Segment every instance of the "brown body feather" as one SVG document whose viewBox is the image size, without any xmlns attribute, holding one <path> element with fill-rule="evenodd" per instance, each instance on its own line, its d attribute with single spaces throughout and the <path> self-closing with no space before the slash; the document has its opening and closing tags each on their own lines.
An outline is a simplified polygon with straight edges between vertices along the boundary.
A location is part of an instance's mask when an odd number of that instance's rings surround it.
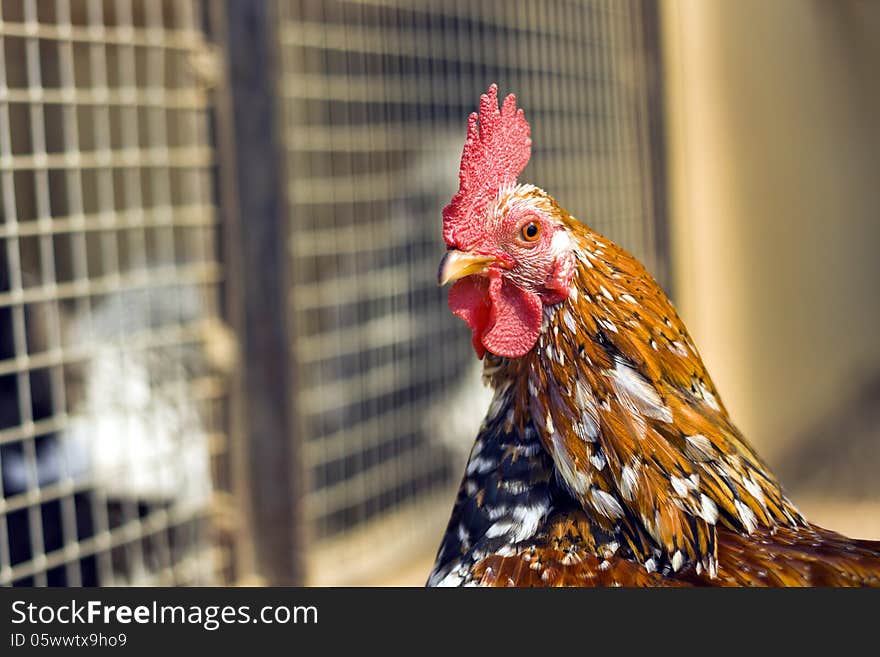
<svg viewBox="0 0 880 657">
<path fill-rule="evenodd" d="M 556 518 L 549 523 L 547 534 L 539 537 L 516 554 L 507 556 L 492 555 L 478 562 L 474 569 L 475 583 L 481 586 L 507 587 L 590 586 L 727 587 L 880 586 L 880 573 L 877 568 L 880 542 L 854 540 L 814 526 L 803 528 L 780 528 L 773 533 L 763 528 L 748 536 L 724 528 L 717 532 L 719 566 L 717 576 L 711 578 L 705 570 L 698 575 L 692 567 L 674 575 L 649 572 L 639 563 L 613 552 L 606 546 L 598 548 L 582 527 L 587 521 L 585 516 L 575 513 Z"/>
</svg>

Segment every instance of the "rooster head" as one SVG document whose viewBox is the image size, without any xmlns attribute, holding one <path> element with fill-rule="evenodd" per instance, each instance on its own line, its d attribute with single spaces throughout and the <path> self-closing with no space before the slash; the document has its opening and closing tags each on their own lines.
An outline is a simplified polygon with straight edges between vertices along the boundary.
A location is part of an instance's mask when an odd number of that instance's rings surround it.
<svg viewBox="0 0 880 657">
<path fill-rule="evenodd" d="M 541 330 L 544 306 L 559 303 L 567 297 L 574 270 L 574 255 L 568 230 L 560 218 L 562 211 L 548 194 L 531 185 L 518 185 L 516 179 L 528 163 L 531 149 L 530 129 L 521 109 L 517 109 L 515 95 L 509 94 L 499 109 L 497 97 L 497 87 L 494 83 L 481 98 L 479 113 L 471 113 L 459 172 L 460 188 L 443 211 L 443 235 L 448 250 L 440 265 L 439 280 L 441 285 L 455 281 L 449 293 L 449 304 L 453 313 L 465 321 L 471 329 L 474 349 L 480 359 L 487 352 L 512 359 L 524 356 L 535 345 Z"/>
</svg>

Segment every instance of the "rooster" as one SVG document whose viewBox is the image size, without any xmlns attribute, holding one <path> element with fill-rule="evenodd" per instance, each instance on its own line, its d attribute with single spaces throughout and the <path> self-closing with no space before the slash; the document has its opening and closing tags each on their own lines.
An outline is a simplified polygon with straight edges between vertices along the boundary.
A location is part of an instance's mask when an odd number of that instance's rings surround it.
<svg viewBox="0 0 880 657">
<path fill-rule="evenodd" d="M 494 83 L 470 118 L 459 172 L 460 188 L 443 211 L 443 236 L 448 249 L 439 269 L 439 284 L 454 282 L 449 292 L 449 308 L 470 327 L 475 355 L 484 361 L 484 378 L 495 394 L 470 454 L 465 474 L 427 585 L 432 586 L 741 586 L 880 585 L 880 543 L 851 539 L 809 523 L 786 496 L 776 478 L 732 422 L 688 332 L 660 287 L 633 256 L 573 218 L 543 189 L 516 181 L 531 156 L 530 128 L 512 93 L 499 105 Z"/>
</svg>

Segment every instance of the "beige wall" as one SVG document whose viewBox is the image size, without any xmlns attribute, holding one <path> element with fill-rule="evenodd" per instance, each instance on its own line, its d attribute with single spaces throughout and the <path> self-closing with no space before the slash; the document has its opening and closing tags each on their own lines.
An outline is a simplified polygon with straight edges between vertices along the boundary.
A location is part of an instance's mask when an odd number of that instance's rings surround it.
<svg viewBox="0 0 880 657">
<path fill-rule="evenodd" d="M 880 371 L 880 36 L 880 2 L 836 0 L 665 0 L 662 8 L 666 84 L 676 302 L 735 421 L 772 463 L 791 451 L 792 442 L 853 393 L 865 376 Z"/>
</svg>

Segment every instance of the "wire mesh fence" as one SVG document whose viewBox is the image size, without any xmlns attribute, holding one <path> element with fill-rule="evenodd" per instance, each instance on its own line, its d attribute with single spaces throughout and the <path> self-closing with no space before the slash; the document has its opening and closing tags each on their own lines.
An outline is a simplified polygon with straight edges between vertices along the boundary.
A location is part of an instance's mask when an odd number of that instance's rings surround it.
<svg viewBox="0 0 880 657">
<path fill-rule="evenodd" d="M 211 188 L 212 147 L 207 130 L 205 84 L 194 61 L 202 51 L 201 3 L 118 0 L 21 0 L 0 5 L 0 351 L 0 464 L 3 470 L 0 503 L 0 584 L 81 585 L 203 583 L 216 581 L 210 526 L 212 455 L 225 451 L 224 422 L 219 407 L 226 393 L 208 346 L 217 330 L 219 266 L 215 246 L 215 213 Z"/>
<path fill-rule="evenodd" d="M 278 2 L 281 71 L 279 85 L 288 186 L 292 285 L 289 302 L 296 362 L 303 385 L 295 402 L 302 416 L 305 465 L 309 482 L 306 509 L 317 581 L 338 582 L 388 563 L 403 544 L 427 551 L 436 548 L 436 523 L 445 521 L 464 458 L 488 403 L 466 332 L 451 316 L 435 277 L 440 253 L 440 210 L 455 191 L 466 118 L 491 81 L 498 81 L 501 93 L 514 90 L 532 125 L 533 159 L 523 178 L 547 188 L 569 211 L 626 246 L 663 277 L 666 261 L 656 137 L 656 22 L 649 3 L 634 1 L 554 2 L 502 1 L 282 0 Z"/>
<path fill-rule="evenodd" d="M 441 253 L 440 210 L 455 191 L 466 117 L 492 80 L 517 95 L 533 126 L 533 159 L 523 178 L 547 188 L 569 211 L 630 249 L 663 279 L 667 264 L 663 207 L 655 10 L 650 0 L 563 1 L 277 0 L 258 6 L 235 0 L 4 0 L 0 10 L 0 585 L 189 584 L 229 582 L 262 570 L 265 583 L 298 579 L 296 545 L 306 543 L 309 581 L 317 583 L 379 582 L 390 565 L 433 553 L 464 459 L 488 402 L 465 328 L 451 316 L 434 276 Z M 239 39 L 255 27 L 237 13 L 263 18 L 272 18 L 258 29 L 263 55 L 277 54 L 277 69 L 235 71 L 237 58 L 257 56 L 249 43 L 206 32 L 207 17 L 223 15 Z M 241 107 L 265 106 L 276 128 L 256 140 Z M 278 190 L 246 176 L 254 161 L 236 160 L 245 152 L 280 179 Z M 216 116 L 215 84 L 229 93 L 239 117 Z M 281 236 L 283 263 L 263 254 Z M 240 358 L 226 328 L 227 320 L 239 331 Z M 242 82 L 225 86 L 224 67 Z M 215 182 L 218 168 L 234 193 Z M 238 567 L 239 553 L 250 553 L 250 565 Z"/>
</svg>

